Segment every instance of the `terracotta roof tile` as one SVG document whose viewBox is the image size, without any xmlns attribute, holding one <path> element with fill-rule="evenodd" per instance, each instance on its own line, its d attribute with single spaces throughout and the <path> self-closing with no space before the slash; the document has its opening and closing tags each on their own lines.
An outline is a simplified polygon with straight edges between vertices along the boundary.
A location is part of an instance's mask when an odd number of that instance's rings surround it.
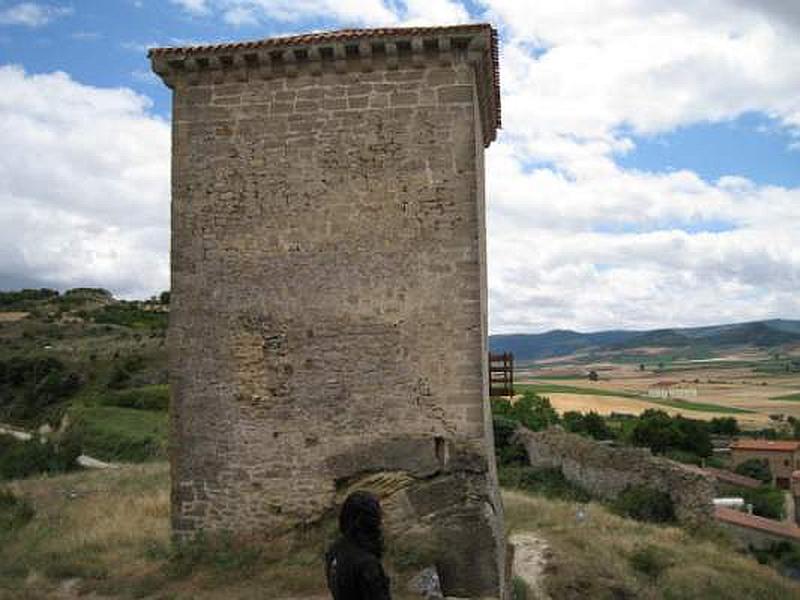
<svg viewBox="0 0 800 600">
<path fill-rule="evenodd" d="M 486 146 L 495 138 L 496 132 L 501 126 L 498 39 L 497 31 L 488 23 L 479 23 L 448 26 L 360 29 L 346 29 L 248 41 L 178 47 L 156 47 L 148 49 L 148 58 L 156 59 L 178 60 L 199 54 L 223 53 L 240 50 L 277 49 L 365 39 L 398 38 L 467 34 L 486 32 L 489 42 L 486 49 L 487 70 L 491 88 L 488 111 L 488 138 L 484 140 Z"/>
<path fill-rule="evenodd" d="M 771 440 L 755 439 L 741 439 L 733 442 L 730 447 L 733 450 L 773 451 L 786 452 L 793 452 L 800 449 L 800 441 Z"/>
<path fill-rule="evenodd" d="M 790 523 L 777 521 L 745 513 L 725 507 L 715 506 L 715 517 L 718 521 L 752 529 L 779 536 L 795 540 L 800 542 L 800 528 Z"/>
<path fill-rule="evenodd" d="M 721 469 L 709 468 L 705 468 L 703 472 L 720 481 L 742 487 L 753 489 L 758 488 L 762 486 L 762 482 L 756 479 Z"/>
</svg>

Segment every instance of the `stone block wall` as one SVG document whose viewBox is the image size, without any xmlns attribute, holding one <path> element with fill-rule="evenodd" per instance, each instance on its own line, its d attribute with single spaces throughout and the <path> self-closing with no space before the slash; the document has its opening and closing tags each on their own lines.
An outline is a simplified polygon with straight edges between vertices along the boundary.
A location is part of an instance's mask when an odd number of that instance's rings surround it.
<svg viewBox="0 0 800 600">
<path fill-rule="evenodd" d="M 406 499 L 423 498 L 406 514 L 427 523 L 446 548 L 443 584 L 450 595 L 502 595 L 504 541 L 487 401 L 486 289 L 483 148 L 493 139 L 498 117 L 495 37 L 489 26 L 343 32 L 220 46 L 150 51 L 154 68 L 173 89 L 172 285 L 170 332 L 172 411 L 173 530 L 179 539 L 201 530 L 227 530 L 264 538 L 333 512 L 339 489 L 370 474 L 401 471 L 419 484 L 403 490 Z M 462 495 L 416 491 L 431 488 L 437 478 L 461 482 Z"/>
<path fill-rule="evenodd" d="M 643 485 L 668 493 L 674 504 L 678 521 L 689 524 L 709 523 L 713 518 L 714 481 L 700 469 L 655 456 L 647 449 L 606 445 L 584 437 L 555 428 L 533 433 L 521 427 L 516 435 L 527 451 L 531 466 L 539 468 L 558 468 L 568 480 L 584 488 L 594 496 L 605 499 L 613 499 L 628 486 Z"/>
</svg>

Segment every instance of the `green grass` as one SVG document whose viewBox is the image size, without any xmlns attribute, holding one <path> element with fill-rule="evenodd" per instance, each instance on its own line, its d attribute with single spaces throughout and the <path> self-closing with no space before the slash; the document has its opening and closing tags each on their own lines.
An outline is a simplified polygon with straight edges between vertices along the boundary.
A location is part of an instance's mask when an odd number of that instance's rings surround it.
<svg viewBox="0 0 800 600">
<path fill-rule="evenodd" d="M 641 397 L 644 401 L 669 407 L 682 410 L 731 414 L 737 414 L 752 413 L 756 411 L 708 403 L 696 402 L 675 399 L 659 399 L 648 397 Z"/>
<path fill-rule="evenodd" d="M 567 393 L 587 395 L 606 396 L 638 398 L 638 395 L 629 392 L 617 391 L 595 388 L 588 388 L 558 384 L 542 383 L 535 383 L 531 384 L 523 384 L 515 385 L 515 391 L 522 392 L 529 390 L 539 395 L 544 395 L 550 393 Z"/>
<path fill-rule="evenodd" d="M 547 383 L 541 384 L 540 383 L 515 385 L 515 390 L 523 391 L 529 390 L 541 395 L 549 393 L 568 393 L 586 395 L 622 397 L 639 399 L 646 402 L 669 407 L 681 410 L 730 414 L 741 414 L 755 412 L 750 410 L 719 405 L 715 404 L 672 399 L 658 399 L 627 392 L 595 388 L 588 388 Z"/>
<path fill-rule="evenodd" d="M 70 413 L 73 424 L 71 428 L 81 443 L 83 452 L 101 460 L 138 462 L 163 457 L 165 453 L 167 434 L 167 414 L 162 411 L 153 411 L 111 406 L 83 406 L 74 408 Z"/>
<path fill-rule="evenodd" d="M 780 396 L 770 397 L 769 400 L 788 401 L 800 401 L 800 393 L 791 393 L 793 394 L 782 395 Z"/>
<path fill-rule="evenodd" d="M 107 406 L 114 406 L 124 408 L 132 408 L 142 410 L 166 411 L 169 406 L 169 386 L 166 384 L 158 384 L 154 385 L 150 385 L 107 393 L 101 397 L 100 403 Z"/>
</svg>

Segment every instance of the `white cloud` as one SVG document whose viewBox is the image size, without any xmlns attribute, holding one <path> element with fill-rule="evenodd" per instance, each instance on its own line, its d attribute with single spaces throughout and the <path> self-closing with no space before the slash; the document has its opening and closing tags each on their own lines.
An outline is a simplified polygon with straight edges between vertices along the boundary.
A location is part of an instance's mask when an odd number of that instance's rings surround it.
<svg viewBox="0 0 800 600">
<path fill-rule="evenodd" d="M 328 28 L 354 24 L 367 26 L 456 24 L 470 21 L 470 15 L 464 6 L 452 0 L 407 0 L 403 3 L 386 0 L 172 0 L 193 15 L 204 15 L 221 14 L 224 21 L 234 26 L 253 25 L 268 22 L 297 23 L 310 19 L 325 19 L 331 23 Z"/>
<path fill-rule="evenodd" d="M 63 73 L 32 75 L 15 66 L 0 66 L 0 156 L 0 274 L 13 280 L 15 275 L 46 285 L 65 287 L 91 284 L 109 288 L 118 293 L 143 297 L 168 286 L 169 124 L 148 114 L 149 100 L 128 89 L 104 89 L 79 84 Z"/>
<path fill-rule="evenodd" d="M 209 11 L 207 0 L 171 0 L 172 3 L 178 5 L 190 13 L 197 15 L 207 14 Z"/>
<path fill-rule="evenodd" d="M 30 27 L 34 28 L 43 26 L 60 17 L 68 15 L 72 13 L 72 9 L 68 7 L 54 6 L 29 2 L 23 2 L 4 9 L 0 11 L 0 25 L 17 25 Z"/>
<path fill-rule="evenodd" d="M 800 70 L 800 19 L 795 4 L 778 0 L 644 0 L 550 1 L 483 0 L 486 16 L 502 29 L 501 73 L 504 132 L 487 153 L 490 325 L 492 332 L 539 331 L 564 326 L 583 330 L 707 324 L 770 317 L 800 318 L 800 247 L 795 243 L 800 226 L 800 188 L 768 186 L 731 173 L 717 181 L 706 181 L 688 169 L 656 174 L 621 168 L 617 156 L 633 151 L 637 136 L 661 134 L 698 123 L 721 122 L 752 112 L 770 117 L 778 128 L 800 137 Z M 31 76 L 8 67 L 0 72 L 0 223 L 9 224 L 0 233 L 0 273 L 27 274 L 64 285 L 97 284 L 144 296 L 167 286 L 168 125 L 148 115 L 146 99 L 128 90 L 104 90 L 81 85 L 62 74 Z M 459 23 L 471 19 L 464 5 L 452 0 L 172 0 L 190 14 L 238 25 L 268 24 L 302 32 L 310 22 L 326 27 Z"/>
</svg>

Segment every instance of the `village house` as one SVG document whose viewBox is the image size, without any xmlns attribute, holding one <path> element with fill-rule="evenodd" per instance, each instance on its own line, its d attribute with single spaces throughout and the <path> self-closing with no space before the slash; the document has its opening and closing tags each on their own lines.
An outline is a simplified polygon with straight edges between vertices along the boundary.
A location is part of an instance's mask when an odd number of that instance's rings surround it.
<svg viewBox="0 0 800 600">
<path fill-rule="evenodd" d="M 679 382 L 661 381 L 651 385 L 648 389 L 648 396 L 653 398 L 668 399 L 674 398 L 681 399 L 693 399 L 697 397 L 697 387 Z"/>
<path fill-rule="evenodd" d="M 792 474 L 795 470 L 800 469 L 800 441 L 790 441 L 751 439 L 740 439 L 731 444 L 731 453 L 732 463 L 734 467 L 750 459 L 766 459 L 769 464 L 774 484 L 781 489 L 789 489 Z"/>
</svg>

